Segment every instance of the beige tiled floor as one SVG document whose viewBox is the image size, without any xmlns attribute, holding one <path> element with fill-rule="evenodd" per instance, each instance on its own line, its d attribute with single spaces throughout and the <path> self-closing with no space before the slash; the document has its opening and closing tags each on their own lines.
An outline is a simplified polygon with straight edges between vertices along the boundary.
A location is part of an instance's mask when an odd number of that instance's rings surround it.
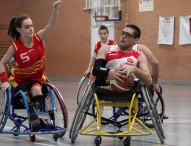
<svg viewBox="0 0 191 146">
<path fill-rule="evenodd" d="M 164 127 L 166 134 L 166 138 L 164 146 L 191 146 L 191 140 L 190 136 L 191 130 L 191 95 L 191 86 L 178 85 L 174 85 L 162 84 L 163 90 L 163 95 L 165 99 L 166 109 L 166 114 L 170 118 L 164 121 Z M 56 142 L 53 140 L 52 135 L 37 135 L 36 138 L 37 138 L 35 143 L 30 142 L 30 139 L 28 135 L 23 135 L 15 136 L 7 134 L 0 134 L 0 145 L 7 146 L 33 146 L 37 145 L 41 146 L 54 146 L 52 145 L 60 146 L 58 145 L 65 146 L 94 146 L 94 141 L 95 137 L 89 136 L 79 135 L 77 139 L 73 145 L 68 136 L 72 120 L 77 106 L 75 96 L 76 91 L 78 82 L 72 81 L 52 81 L 52 84 L 56 86 L 59 90 L 64 98 L 68 110 L 69 120 L 69 127 L 67 132 L 65 136 L 61 139 Z M 132 137 L 131 146 L 162 146 L 158 140 L 157 135 L 148 136 Z M 123 146 L 123 140 L 119 140 L 118 138 L 114 138 L 102 137 L 102 141 L 101 146 Z M 5 125 L 8 126 L 10 125 Z"/>
</svg>

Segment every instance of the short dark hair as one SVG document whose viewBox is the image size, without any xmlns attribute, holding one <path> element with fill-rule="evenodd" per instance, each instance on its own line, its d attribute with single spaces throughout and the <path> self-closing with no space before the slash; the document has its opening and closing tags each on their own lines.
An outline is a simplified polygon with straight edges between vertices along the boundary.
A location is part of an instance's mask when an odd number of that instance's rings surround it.
<svg viewBox="0 0 191 146">
<path fill-rule="evenodd" d="M 17 28 L 21 28 L 22 24 L 22 22 L 26 19 L 31 18 L 27 15 L 22 15 L 24 16 L 14 17 L 12 18 L 10 22 L 8 31 L 7 35 L 14 39 L 16 39 L 20 38 L 20 33 L 15 29 Z"/>
<path fill-rule="evenodd" d="M 108 28 L 104 25 L 101 25 L 98 31 L 99 32 L 101 30 L 106 30 L 108 34 L 109 32 Z"/>
<path fill-rule="evenodd" d="M 128 24 L 124 27 L 130 28 L 134 30 L 133 34 L 135 38 L 140 38 L 141 34 L 141 31 L 139 27 L 135 25 L 131 24 Z"/>
</svg>

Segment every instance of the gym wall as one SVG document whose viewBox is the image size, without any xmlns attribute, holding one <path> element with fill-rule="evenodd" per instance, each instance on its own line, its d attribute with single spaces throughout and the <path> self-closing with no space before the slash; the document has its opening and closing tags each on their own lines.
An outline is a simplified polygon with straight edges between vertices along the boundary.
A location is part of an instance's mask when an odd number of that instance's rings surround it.
<svg viewBox="0 0 191 146">
<path fill-rule="evenodd" d="M 115 22 L 115 40 L 118 41 L 121 31 L 125 25 L 125 14 L 129 14 L 129 23 L 138 25 L 141 29 L 142 35 L 139 43 L 147 45 L 156 56 L 160 63 L 160 76 L 159 80 L 177 81 L 184 82 L 191 82 L 191 45 L 179 45 L 178 38 L 179 40 L 179 20 L 180 16 L 184 16 L 191 15 L 190 9 L 191 5 L 191 0 L 165 0 L 167 1 L 154 0 L 154 11 L 150 12 L 139 12 L 138 7 L 138 0 L 122 0 L 122 13 L 123 11 L 122 21 Z M 63 3 L 60 8 L 60 13 L 59 22 L 55 31 L 46 41 L 47 57 L 47 72 L 49 77 L 62 78 L 70 78 L 81 77 L 86 69 L 90 58 L 91 36 L 91 11 L 83 11 L 85 0 L 63 0 Z M 0 55 L 6 51 L 6 45 L 9 46 L 12 40 L 6 36 L 9 22 L 12 17 L 24 14 L 28 14 L 33 21 L 36 32 L 44 27 L 45 27 L 49 20 L 52 10 L 53 0 L 0 0 Z M 157 45 L 158 32 L 159 16 L 175 16 L 174 45 Z"/>
</svg>

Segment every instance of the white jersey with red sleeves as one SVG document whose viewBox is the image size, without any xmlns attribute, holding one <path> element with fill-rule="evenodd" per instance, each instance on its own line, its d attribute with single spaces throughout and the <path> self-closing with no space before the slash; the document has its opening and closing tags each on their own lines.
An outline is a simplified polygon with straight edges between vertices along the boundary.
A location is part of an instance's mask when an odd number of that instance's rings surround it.
<svg viewBox="0 0 191 146">
<path fill-rule="evenodd" d="M 118 49 L 120 48 L 116 45 L 111 45 L 106 55 L 106 63 L 107 61 L 106 67 L 111 68 L 117 67 L 121 65 L 122 64 L 128 64 L 133 66 L 137 66 L 138 62 L 138 60 L 139 56 L 143 53 L 139 51 L 133 51 L 135 50 L 129 51 L 122 51 Z"/>
</svg>

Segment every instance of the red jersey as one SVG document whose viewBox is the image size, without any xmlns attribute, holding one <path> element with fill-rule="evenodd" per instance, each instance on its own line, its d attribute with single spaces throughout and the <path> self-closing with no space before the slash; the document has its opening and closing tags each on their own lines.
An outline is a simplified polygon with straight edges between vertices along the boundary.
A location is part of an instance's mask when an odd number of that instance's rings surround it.
<svg viewBox="0 0 191 146">
<path fill-rule="evenodd" d="M 102 46 L 102 42 L 100 41 L 95 44 L 95 48 L 93 56 L 94 57 L 96 58 L 97 55 L 99 50 Z M 105 44 L 108 45 L 117 45 L 117 41 L 116 43 L 114 40 L 110 40 Z"/>
<path fill-rule="evenodd" d="M 37 35 L 36 33 L 33 38 L 33 44 L 31 48 L 26 48 L 22 42 L 21 39 L 17 39 L 17 40 L 13 42 L 13 46 L 15 50 L 15 54 L 14 56 L 15 62 L 14 66 L 11 70 L 11 74 L 9 78 L 9 82 L 15 87 L 20 83 L 22 82 L 26 82 L 31 80 L 35 80 L 41 82 L 42 84 L 45 80 L 45 65 L 46 59 L 45 54 L 46 56 L 46 51 L 42 41 L 40 39 Z"/>
</svg>

